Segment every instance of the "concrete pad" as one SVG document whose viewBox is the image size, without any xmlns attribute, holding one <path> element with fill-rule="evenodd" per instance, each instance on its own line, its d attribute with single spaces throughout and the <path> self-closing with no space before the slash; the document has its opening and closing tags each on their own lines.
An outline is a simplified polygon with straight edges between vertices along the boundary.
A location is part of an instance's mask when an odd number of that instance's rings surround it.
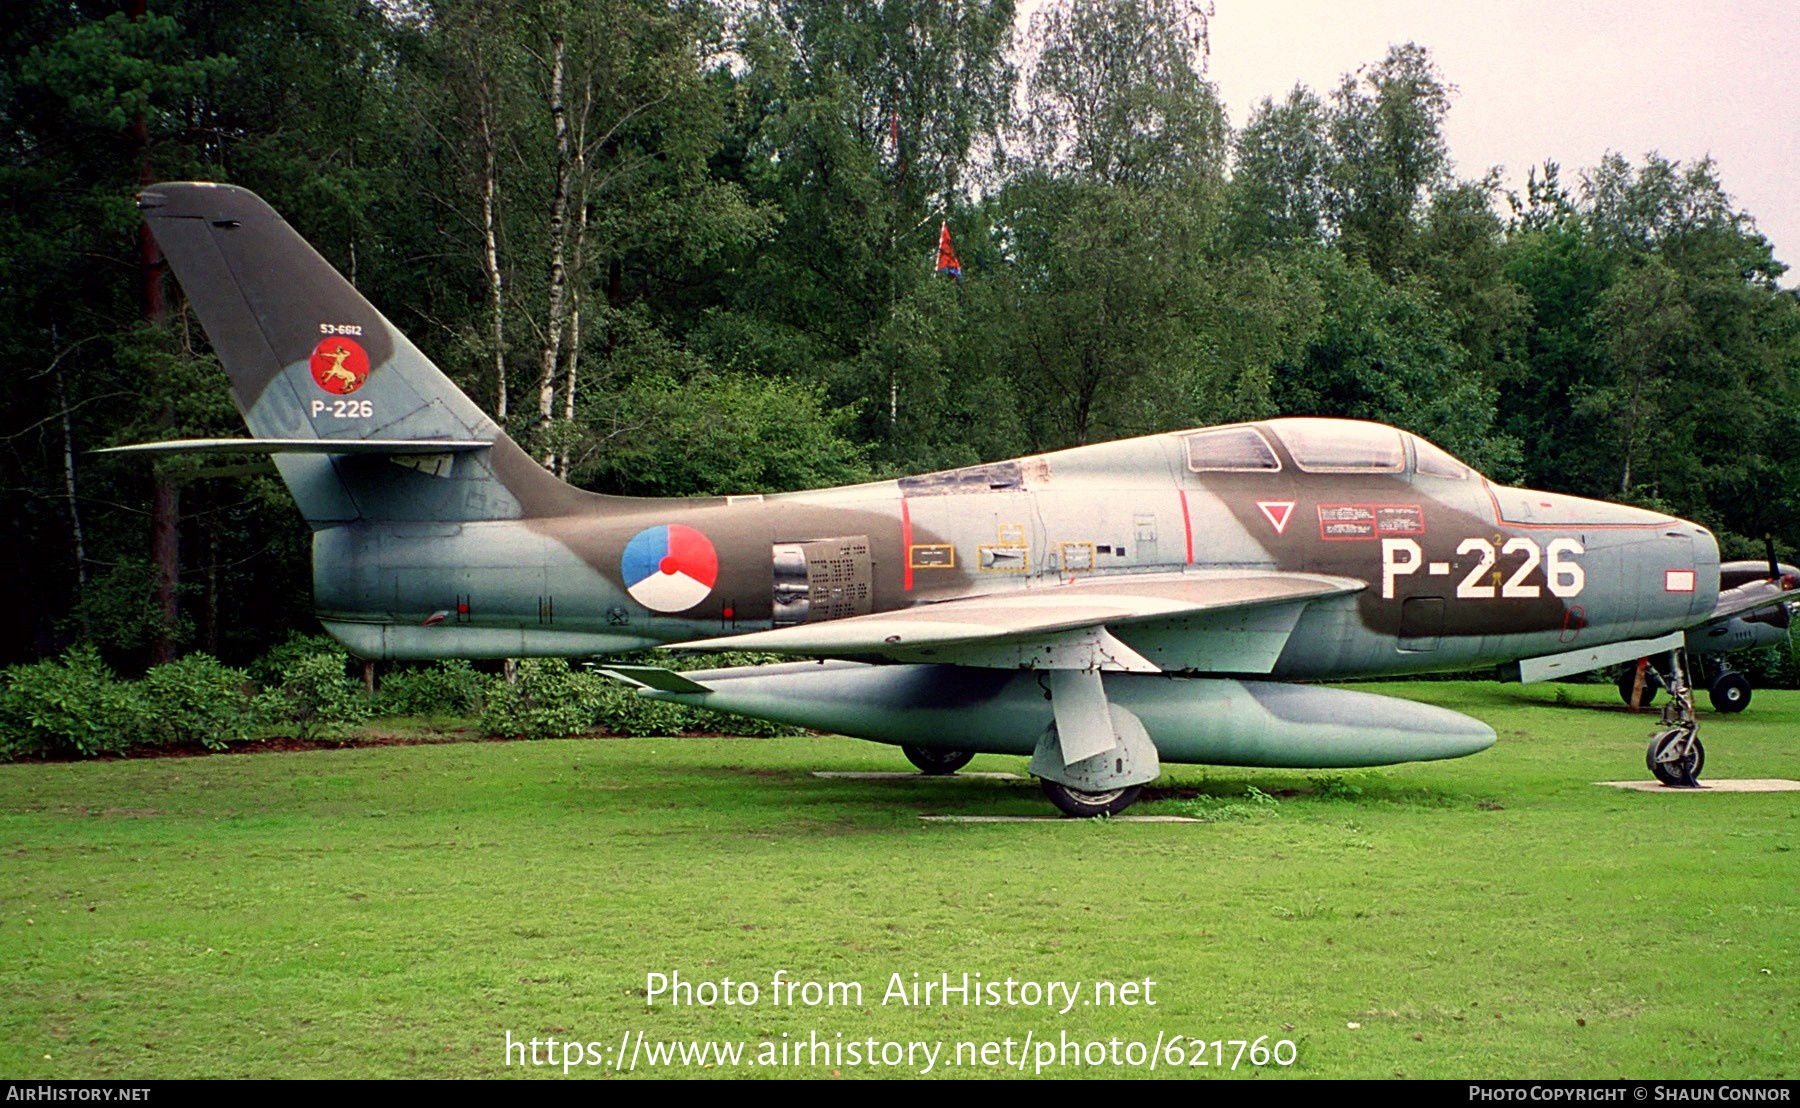
<svg viewBox="0 0 1800 1108">
<path fill-rule="evenodd" d="M 814 771 L 810 774 L 816 778 L 829 779 L 875 781 L 884 780 L 935 781 L 972 780 L 989 781 L 1021 781 L 1026 779 L 1021 775 L 1007 772 L 961 772 L 949 775 L 926 775 L 918 772 L 892 771 Z"/>
<path fill-rule="evenodd" d="M 921 820 L 937 822 L 981 823 L 1065 823 L 1078 824 L 1088 821 L 1073 817 L 1045 815 L 1017 816 L 985 815 L 920 815 Z M 1161 823 L 1205 823 L 1209 821 L 1194 818 L 1168 815 L 1147 815 L 1137 816 L 1125 815 L 1110 817 L 1109 822 Z"/>
<path fill-rule="evenodd" d="M 1625 781 L 1595 782 L 1600 785 L 1637 791 L 1663 793 L 1742 792 L 1777 792 L 1800 791 L 1800 781 L 1785 779 L 1736 779 L 1702 780 L 1698 789 L 1692 789 L 1667 787 L 1652 779 Z"/>
</svg>

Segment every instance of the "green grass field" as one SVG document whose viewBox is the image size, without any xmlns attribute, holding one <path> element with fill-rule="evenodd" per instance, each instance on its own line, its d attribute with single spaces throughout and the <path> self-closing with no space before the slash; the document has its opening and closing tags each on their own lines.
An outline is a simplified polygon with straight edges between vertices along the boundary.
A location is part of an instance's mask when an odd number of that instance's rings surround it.
<svg viewBox="0 0 1800 1108">
<path fill-rule="evenodd" d="M 1045 814 L 1052 810 L 1032 783 L 817 780 L 809 770 L 906 769 L 897 750 L 840 738 L 583 740 L 452 744 L 0 768 L 0 1073 L 12 1078 L 562 1076 L 562 1066 L 507 1065 L 505 1037 L 599 1043 L 570 1076 L 615 1073 L 621 1039 L 744 1041 L 739 1064 L 636 1063 L 636 1076 L 894 1076 L 924 1069 L 922 1052 L 901 1066 L 749 1064 L 798 1040 L 946 1043 L 932 1073 L 960 1077 L 1022 1072 L 979 1057 L 979 1043 L 1007 1041 L 1032 1073 L 1043 1041 L 1165 1044 L 1155 1075 L 1267 1077 L 1791 1077 L 1800 1069 L 1800 794 L 1633 794 L 1592 783 L 1640 777 L 1652 716 L 1624 713 L 1612 688 L 1423 683 L 1373 687 L 1467 711 L 1497 728 L 1500 744 L 1475 758 L 1341 774 L 1169 767 L 1163 795 L 1132 814 L 1209 814 L 1209 824 L 1075 822 L 952 824 L 921 822 L 920 813 Z M 1800 777 L 1800 693 L 1758 691 L 1750 711 L 1734 719 L 1703 712 L 1708 778 Z M 891 974 L 1079 984 L 1073 1008 L 883 1004 Z M 645 1007 L 647 975 L 757 983 L 756 1005 Z M 1167 1042 L 1245 1040 L 1292 1041 L 1295 1064 L 1229 1067 L 1237 1047 L 1207 1048 L 1205 1069 L 1173 1065 Z M 862 1004 L 778 1006 L 769 984 L 778 970 L 791 980 L 861 984 Z M 1155 1004 L 1090 1006 L 1093 982 L 1148 981 Z M 1132 1076 L 1103 1046 L 1104 1064 L 1049 1067 L 1045 1076 Z M 980 757 L 970 770 L 1023 770 L 1022 759 Z"/>
</svg>

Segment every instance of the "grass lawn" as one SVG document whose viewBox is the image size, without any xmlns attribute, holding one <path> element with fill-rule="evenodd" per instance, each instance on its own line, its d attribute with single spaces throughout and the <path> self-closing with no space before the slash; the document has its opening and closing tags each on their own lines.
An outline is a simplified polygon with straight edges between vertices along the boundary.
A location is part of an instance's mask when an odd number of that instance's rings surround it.
<svg viewBox="0 0 1800 1108">
<path fill-rule="evenodd" d="M 1611 687 L 1415 683 L 1363 687 L 1455 707 L 1492 724 L 1501 742 L 1475 758 L 1340 774 L 1170 766 L 1157 798 L 1131 814 L 1207 814 L 1208 824 L 1077 822 L 950 824 L 919 821 L 919 813 L 1050 814 L 1034 782 L 822 780 L 809 770 L 907 769 L 897 750 L 840 738 L 575 740 L 454 744 L 0 767 L 0 1068 L 9 1078 L 562 1076 L 562 1067 L 507 1065 L 505 1037 L 597 1043 L 571 1076 L 615 1073 L 621 1039 L 743 1041 L 744 1061 L 653 1065 L 639 1052 L 636 1075 L 891 1076 L 925 1069 L 923 1053 L 896 1067 L 830 1061 L 758 1067 L 750 1059 L 798 1040 L 946 1043 L 932 1073 L 966 1077 L 1021 1072 L 978 1053 L 991 1040 L 1033 1072 L 1043 1039 L 1075 1043 L 1045 1075 L 1135 1075 L 1149 1066 L 1072 1065 L 1087 1042 L 1166 1043 L 1156 1075 L 1235 1075 L 1321 1077 L 1795 1077 L 1800 1017 L 1800 794 L 1642 794 L 1592 784 L 1640 777 L 1653 716 L 1626 714 Z M 1708 778 L 1800 777 L 1800 694 L 1762 690 L 1741 717 L 1702 713 Z M 941 981 L 944 974 L 1079 988 L 1073 1007 L 882 1003 L 891 979 Z M 645 1004 L 649 974 L 678 975 L 686 982 L 754 982 L 755 1005 Z M 1294 1064 L 1228 1067 L 1238 1047 L 1206 1048 L 1207 1069 L 1172 1066 L 1167 1042 L 1256 1040 L 1293 1042 Z M 778 1005 L 769 984 L 779 970 L 790 980 L 860 984 L 861 1004 Z M 1094 982 L 1146 982 L 1154 1003 L 1092 1005 Z M 969 769 L 1023 771 L 1023 759 L 979 757 Z"/>
</svg>

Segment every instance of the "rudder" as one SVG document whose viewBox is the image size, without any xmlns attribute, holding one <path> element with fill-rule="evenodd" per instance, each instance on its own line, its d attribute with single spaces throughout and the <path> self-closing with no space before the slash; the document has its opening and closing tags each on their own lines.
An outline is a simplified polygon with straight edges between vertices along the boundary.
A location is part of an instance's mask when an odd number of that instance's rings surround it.
<svg viewBox="0 0 1800 1108">
<path fill-rule="evenodd" d="M 496 424 L 269 206 L 249 190 L 227 185 L 189 182 L 154 185 L 139 195 L 140 208 L 227 371 L 235 404 L 257 440 L 446 440 L 493 443 L 492 449 L 438 456 L 375 457 L 275 451 L 275 461 L 308 522 L 317 527 L 367 519 L 502 519 L 534 514 L 529 501 L 583 496 L 529 461 Z"/>
</svg>

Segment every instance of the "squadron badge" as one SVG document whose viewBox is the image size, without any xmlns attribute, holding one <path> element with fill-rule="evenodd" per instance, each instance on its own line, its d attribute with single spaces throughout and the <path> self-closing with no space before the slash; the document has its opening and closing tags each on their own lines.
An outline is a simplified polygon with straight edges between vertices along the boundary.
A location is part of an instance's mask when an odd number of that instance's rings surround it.
<svg viewBox="0 0 1800 1108">
<path fill-rule="evenodd" d="M 353 339 L 340 336 L 324 338 L 315 346 L 310 359 L 310 369 L 313 378 L 320 388 L 336 395 L 345 395 L 354 392 L 364 384 L 369 374 L 368 356 L 360 344 Z"/>
</svg>

